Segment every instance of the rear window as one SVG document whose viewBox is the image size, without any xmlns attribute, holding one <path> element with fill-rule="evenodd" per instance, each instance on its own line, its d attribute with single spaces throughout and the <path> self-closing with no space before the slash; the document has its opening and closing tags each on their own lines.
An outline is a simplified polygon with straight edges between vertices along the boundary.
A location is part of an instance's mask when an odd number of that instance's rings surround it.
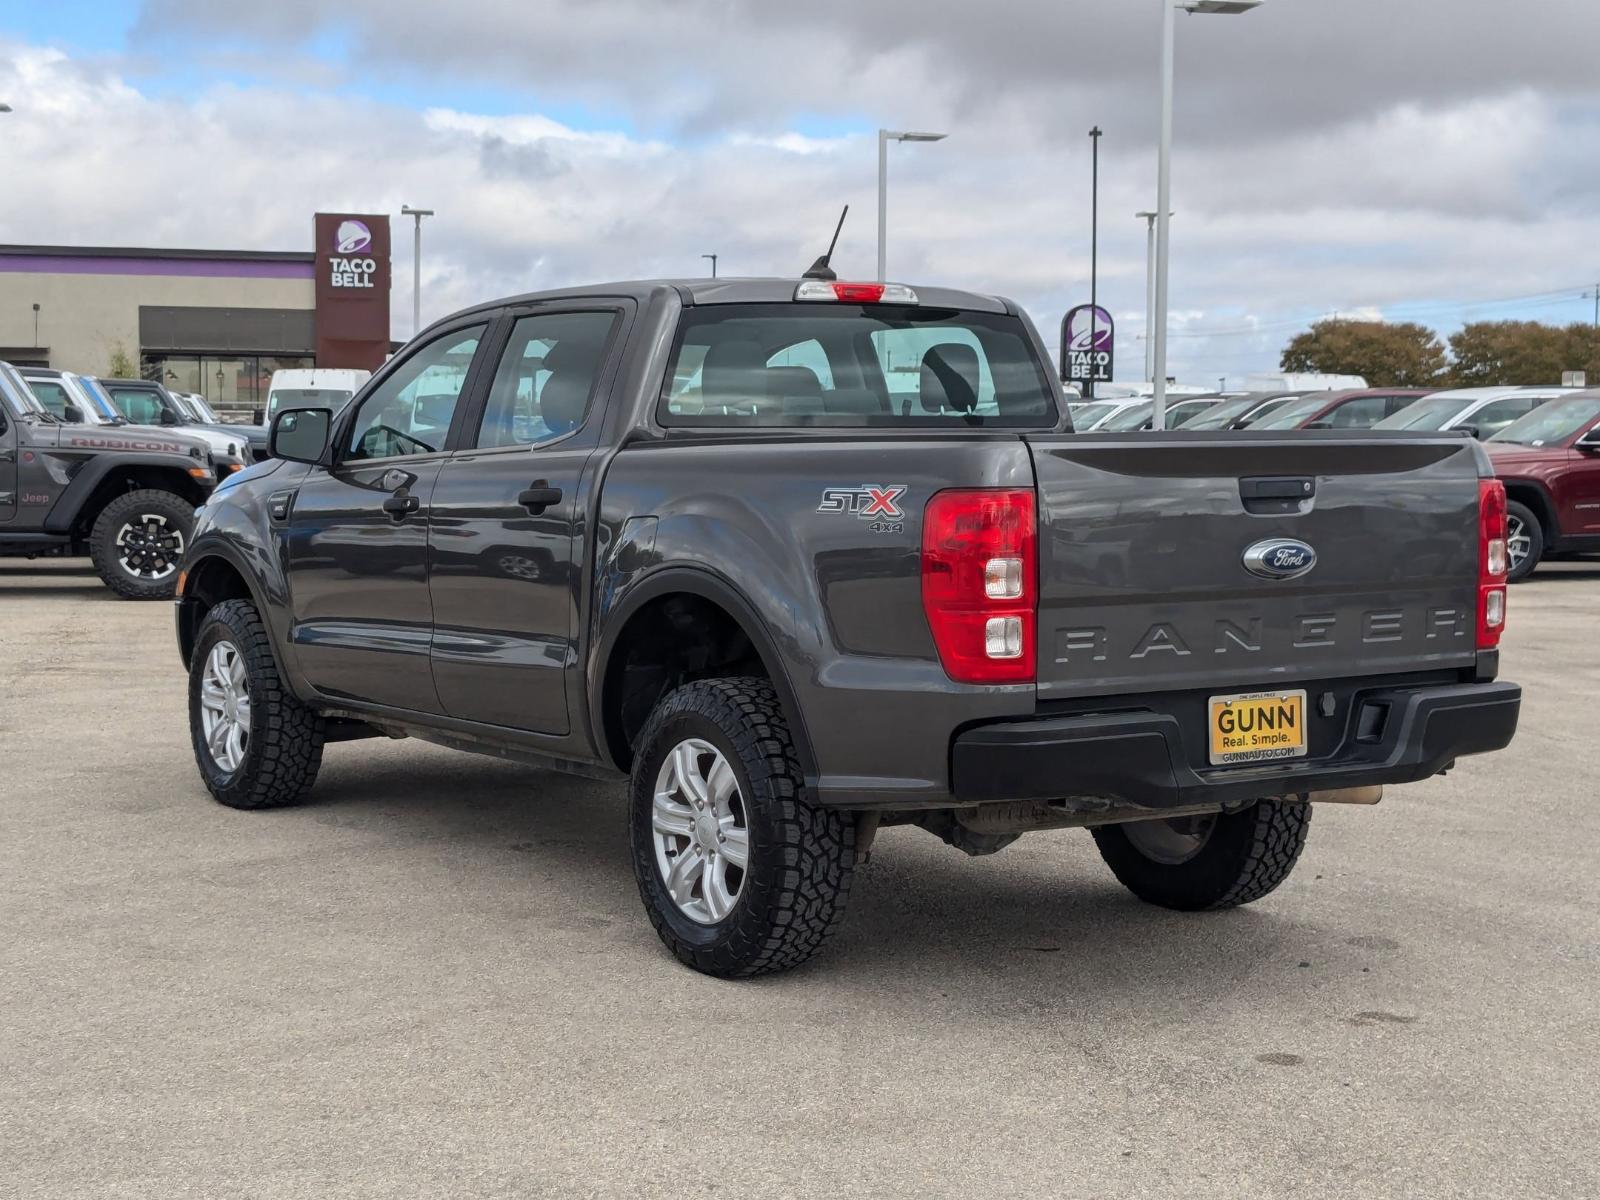
<svg viewBox="0 0 1600 1200">
<path fill-rule="evenodd" d="M 1011 316 L 915 306 L 797 303 L 707 306 L 687 309 L 681 318 L 677 349 L 658 415 L 664 425 L 714 427 L 971 427 L 1052 428 L 1057 420 L 1056 403 L 1045 372 L 1021 321 Z"/>
</svg>

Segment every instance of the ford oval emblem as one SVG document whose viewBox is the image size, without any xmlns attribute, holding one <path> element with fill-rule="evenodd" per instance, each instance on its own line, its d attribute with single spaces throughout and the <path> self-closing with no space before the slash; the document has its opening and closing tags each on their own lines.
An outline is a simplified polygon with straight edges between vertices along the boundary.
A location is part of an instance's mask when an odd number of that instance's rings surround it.
<svg viewBox="0 0 1600 1200">
<path fill-rule="evenodd" d="M 1305 575 L 1313 569 L 1317 561 L 1316 551 L 1307 543 L 1293 539 L 1277 538 L 1256 543 L 1246 550 L 1242 562 L 1249 572 L 1263 578 L 1278 580 L 1292 579 Z"/>
</svg>

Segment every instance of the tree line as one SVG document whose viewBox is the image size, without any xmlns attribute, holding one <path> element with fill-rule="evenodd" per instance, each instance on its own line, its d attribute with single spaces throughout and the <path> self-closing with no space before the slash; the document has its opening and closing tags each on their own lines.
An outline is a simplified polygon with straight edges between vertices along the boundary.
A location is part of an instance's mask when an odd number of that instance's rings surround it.
<svg viewBox="0 0 1600 1200">
<path fill-rule="evenodd" d="M 1317 322 L 1289 342 L 1281 356 L 1281 369 L 1288 372 L 1314 372 L 1362 375 L 1374 387 L 1450 387 L 1560 384 L 1564 371 L 1587 371 L 1589 380 L 1600 385 L 1600 331 L 1588 324 L 1557 326 L 1528 321 L 1478 322 L 1466 325 L 1444 342 L 1437 333 L 1420 324 L 1332 319 Z"/>
</svg>

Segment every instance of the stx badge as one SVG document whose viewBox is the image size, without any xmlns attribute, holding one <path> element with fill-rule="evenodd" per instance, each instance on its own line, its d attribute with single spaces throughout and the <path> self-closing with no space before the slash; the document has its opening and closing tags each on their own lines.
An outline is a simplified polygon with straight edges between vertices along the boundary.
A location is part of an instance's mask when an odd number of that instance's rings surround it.
<svg viewBox="0 0 1600 1200">
<path fill-rule="evenodd" d="M 908 489 L 906 485 L 883 485 L 864 484 L 857 486 L 828 487 L 824 489 L 817 511 L 821 513 L 849 514 L 871 523 L 869 527 L 873 532 L 898 533 L 903 531 L 903 512 L 899 502 Z"/>
</svg>

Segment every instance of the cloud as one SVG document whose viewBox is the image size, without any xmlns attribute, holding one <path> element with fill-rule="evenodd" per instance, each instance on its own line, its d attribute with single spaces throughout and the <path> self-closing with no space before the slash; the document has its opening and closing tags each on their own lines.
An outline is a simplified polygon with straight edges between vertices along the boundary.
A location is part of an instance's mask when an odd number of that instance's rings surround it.
<svg viewBox="0 0 1600 1200">
<path fill-rule="evenodd" d="M 433 4 L 347 0 L 336 7 L 299 0 L 221 10 L 197 0 L 154 0 L 122 65 L 31 45 L 0 43 L 0 90 L 19 110 L 2 119 L 8 183 L 0 192 L 0 218 L 11 241 L 293 249 L 310 246 L 313 210 L 436 208 L 424 229 L 424 317 L 502 295 L 593 280 L 699 274 L 713 251 L 724 274 L 796 274 L 824 248 L 841 204 L 852 205 L 836 261 L 846 274 L 869 275 L 874 263 L 876 125 L 946 129 L 948 142 L 890 147 L 890 275 L 1015 296 L 1052 343 L 1061 313 L 1088 295 L 1088 126 L 1102 124 L 1100 298 L 1121 315 L 1121 375 L 1132 378 L 1142 362 L 1146 238 L 1133 213 L 1153 206 L 1153 7 L 1115 1 L 985 7 L 949 2 L 754 6 L 723 1 Z M 1272 366 L 1286 339 L 1318 315 L 1367 308 L 1449 327 L 1472 300 L 1581 289 L 1596 231 L 1591 199 L 1600 175 L 1600 87 L 1574 66 L 1600 21 L 1588 6 L 1548 0 L 1510 24 L 1499 7 L 1474 0 L 1300 4 L 1273 0 L 1248 18 L 1183 21 L 1173 232 L 1174 371 L 1202 381 Z M 173 38 L 210 40 L 221 55 L 251 41 L 263 77 L 155 86 L 138 65 Z M 409 238 L 396 238 L 395 331 L 410 329 Z M 493 112 L 479 111 L 466 80 L 500 82 Z M 413 94 L 397 87 L 403 78 L 432 80 Z M 1535 52 L 1528 39 L 1565 30 Z"/>
</svg>

